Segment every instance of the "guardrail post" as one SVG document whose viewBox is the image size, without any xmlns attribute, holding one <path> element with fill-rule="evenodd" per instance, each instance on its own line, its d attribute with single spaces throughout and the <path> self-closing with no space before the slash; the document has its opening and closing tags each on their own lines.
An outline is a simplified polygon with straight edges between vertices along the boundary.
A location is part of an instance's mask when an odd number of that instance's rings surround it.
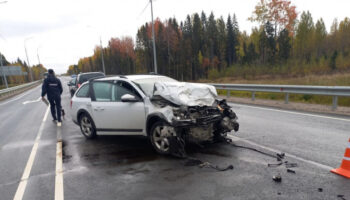
<svg viewBox="0 0 350 200">
<path fill-rule="evenodd" d="M 252 94 L 252 101 L 255 101 L 255 91 L 253 91 Z"/>
<path fill-rule="evenodd" d="M 230 97 L 230 90 L 227 90 L 227 98 Z"/>
<path fill-rule="evenodd" d="M 288 104 L 289 102 L 289 93 L 286 93 L 285 96 L 285 104 Z"/>
<path fill-rule="evenodd" d="M 333 96 L 333 102 L 332 109 L 333 111 L 337 109 L 338 100 L 338 96 Z"/>
</svg>

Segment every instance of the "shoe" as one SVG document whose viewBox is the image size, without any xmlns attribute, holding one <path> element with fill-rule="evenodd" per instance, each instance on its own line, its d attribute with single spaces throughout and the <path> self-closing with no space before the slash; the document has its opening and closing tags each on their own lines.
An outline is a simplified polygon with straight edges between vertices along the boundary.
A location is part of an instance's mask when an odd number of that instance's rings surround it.
<svg viewBox="0 0 350 200">
<path fill-rule="evenodd" d="M 57 122 L 57 126 L 60 127 L 62 126 L 62 123 L 61 122 Z"/>
</svg>

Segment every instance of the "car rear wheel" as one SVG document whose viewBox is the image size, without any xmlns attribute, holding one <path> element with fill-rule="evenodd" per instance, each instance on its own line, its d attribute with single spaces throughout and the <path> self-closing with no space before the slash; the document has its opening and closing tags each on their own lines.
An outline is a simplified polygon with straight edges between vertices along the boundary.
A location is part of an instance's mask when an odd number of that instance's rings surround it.
<svg viewBox="0 0 350 200">
<path fill-rule="evenodd" d="M 168 135 L 165 130 L 166 129 L 169 127 L 163 122 L 159 121 L 159 122 L 154 123 L 150 131 L 150 140 L 154 148 L 158 153 L 163 154 L 169 154 L 170 150 L 170 144 L 168 139 Z"/>
<path fill-rule="evenodd" d="M 79 119 L 80 128 L 83 135 L 88 139 L 92 139 L 96 137 L 96 131 L 94 123 L 90 116 L 88 114 L 82 113 Z"/>
</svg>

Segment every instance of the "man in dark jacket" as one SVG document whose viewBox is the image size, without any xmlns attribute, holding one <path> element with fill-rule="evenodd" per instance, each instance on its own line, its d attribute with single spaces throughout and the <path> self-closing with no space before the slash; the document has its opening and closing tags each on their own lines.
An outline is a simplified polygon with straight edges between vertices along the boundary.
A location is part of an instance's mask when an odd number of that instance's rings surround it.
<svg viewBox="0 0 350 200">
<path fill-rule="evenodd" d="M 50 103 L 52 118 L 53 116 L 53 120 L 55 123 L 58 119 L 57 126 L 61 126 L 61 95 L 63 91 L 62 85 L 60 80 L 56 77 L 53 70 L 49 68 L 48 72 L 48 76 L 44 81 L 42 87 L 42 93 L 41 95 L 43 99 L 47 93 L 47 97 Z M 56 118 L 56 114 L 57 112 L 57 116 Z"/>
</svg>

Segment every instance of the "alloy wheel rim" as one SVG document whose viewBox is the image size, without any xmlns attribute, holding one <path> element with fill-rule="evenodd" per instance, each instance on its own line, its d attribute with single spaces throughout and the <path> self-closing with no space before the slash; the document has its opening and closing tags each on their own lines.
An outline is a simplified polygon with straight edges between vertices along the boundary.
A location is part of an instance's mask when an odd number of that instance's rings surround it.
<svg viewBox="0 0 350 200">
<path fill-rule="evenodd" d="M 158 149 L 163 152 L 167 152 L 169 149 L 169 142 L 167 138 L 163 135 L 162 136 L 161 130 L 165 127 L 161 126 L 159 126 L 155 128 L 153 134 L 153 139 L 154 143 L 157 148 Z"/>
<path fill-rule="evenodd" d="M 84 134 L 87 134 L 85 135 L 90 136 L 92 132 L 92 125 L 90 120 L 85 116 L 84 116 L 81 121 L 82 131 L 83 129 Z"/>
</svg>

